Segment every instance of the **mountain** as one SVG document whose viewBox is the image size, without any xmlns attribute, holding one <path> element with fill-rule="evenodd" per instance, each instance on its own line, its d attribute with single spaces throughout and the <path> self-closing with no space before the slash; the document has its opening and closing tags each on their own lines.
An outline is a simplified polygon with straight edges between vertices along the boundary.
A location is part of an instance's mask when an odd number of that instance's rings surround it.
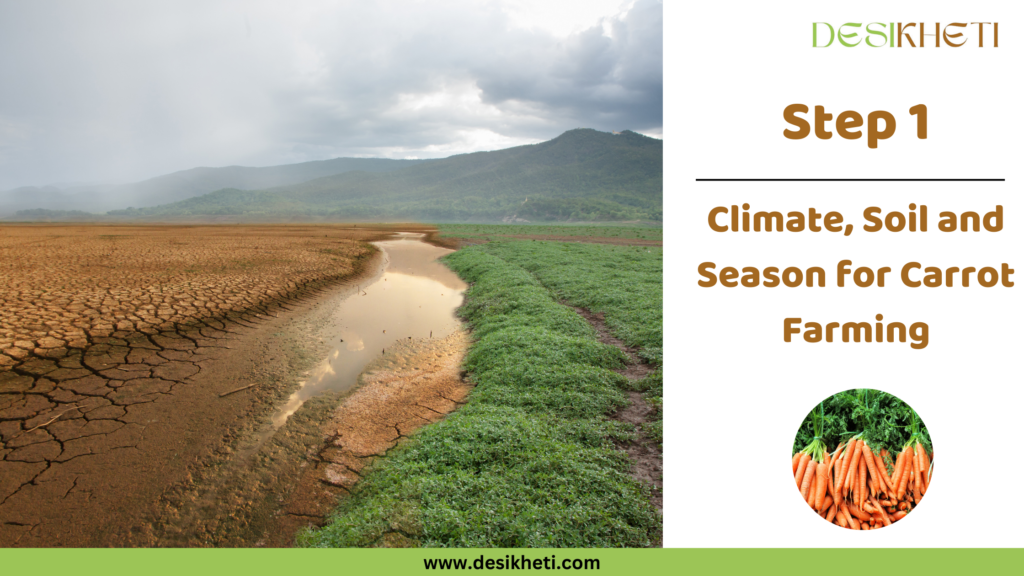
<svg viewBox="0 0 1024 576">
<path fill-rule="evenodd" d="M 329 160 L 265 167 L 249 167 L 235 166 L 216 168 L 200 167 L 168 174 L 140 182 L 120 185 L 24 187 L 0 193 L 0 214 L 26 211 L 20 216 L 27 217 L 40 212 L 29 212 L 30 209 L 42 209 L 56 212 L 73 210 L 92 212 L 105 212 L 130 206 L 141 207 L 172 203 L 226 188 L 245 190 L 263 189 L 290 185 L 352 171 L 382 173 L 426 162 L 422 160 L 398 160 L 367 158 L 337 158 Z"/>
<path fill-rule="evenodd" d="M 111 211 L 110 216 L 150 219 L 228 216 L 240 219 L 410 220 L 443 222 L 466 221 L 517 221 L 662 220 L 662 141 L 632 132 L 609 133 L 577 128 L 547 142 L 495 151 L 458 155 L 387 172 L 356 170 L 294 184 L 258 190 L 244 190 L 237 186 L 157 207 Z"/>
</svg>

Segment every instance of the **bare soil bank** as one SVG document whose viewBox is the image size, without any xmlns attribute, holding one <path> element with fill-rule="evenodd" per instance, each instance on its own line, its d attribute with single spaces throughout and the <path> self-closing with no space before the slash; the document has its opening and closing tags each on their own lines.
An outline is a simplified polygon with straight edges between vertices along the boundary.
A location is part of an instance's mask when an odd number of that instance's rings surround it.
<svg viewBox="0 0 1024 576">
<path fill-rule="evenodd" d="M 290 546 L 298 529 L 323 525 L 338 499 L 348 494 L 374 460 L 384 456 L 402 440 L 420 427 L 440 420 L 463 404 L 472 386 L 464 380 L 461 367 L 469 342 L 468 334 L 460 330 L 442 339 L 413 339 L 401 341 L 388 349 L 386 354 L 369 365 L 360 378 L 359 387 L 334 410 L 323 427 L 324 444 L 306 467 L 296 489 L 288 499 L 266 544 L 272 546 Z"/>
</svg>

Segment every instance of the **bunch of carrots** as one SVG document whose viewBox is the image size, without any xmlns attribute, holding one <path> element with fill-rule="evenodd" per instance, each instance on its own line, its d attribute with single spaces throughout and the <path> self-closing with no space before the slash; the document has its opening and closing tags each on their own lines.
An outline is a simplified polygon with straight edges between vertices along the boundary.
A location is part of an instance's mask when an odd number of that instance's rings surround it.
<svg viewBox="0 0 1024 576">
<path fill-rule="evenodd" d="M 933 467 L 932 458 L 920 441 L 921 437 L 916 430 L 893 463 L 887 450 L 876 451 L 858 434 L 839 446 L 830 454 L 818 436 L 792 458 L 793 470 L 796 483 L 807 503 L 823 518 L 842 527 L 857 530 L 868 530 L 887 526 L 905 517 L 921 500 L 930 484 Z"/>
</svg>

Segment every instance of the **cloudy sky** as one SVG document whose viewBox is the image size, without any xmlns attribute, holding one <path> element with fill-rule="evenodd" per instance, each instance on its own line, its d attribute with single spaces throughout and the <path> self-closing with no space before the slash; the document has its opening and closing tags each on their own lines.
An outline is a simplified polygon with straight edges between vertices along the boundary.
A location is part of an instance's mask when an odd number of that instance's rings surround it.
<svg viewBox="0 0 1024 576">
<path fill-rule="evenodd" d="M 630 129 L 660 138 L 662 127 L 662 5 L 660 0 L 453 0 L 253 2 L 60 2 L 0 0 L 0 190 L 29 184 L 127 182 L 196 166 L 271 165 L 346 156 L 429 158 L 549 140 L 569 128 L 588 127 L 606 131 Z"/>
</svg>

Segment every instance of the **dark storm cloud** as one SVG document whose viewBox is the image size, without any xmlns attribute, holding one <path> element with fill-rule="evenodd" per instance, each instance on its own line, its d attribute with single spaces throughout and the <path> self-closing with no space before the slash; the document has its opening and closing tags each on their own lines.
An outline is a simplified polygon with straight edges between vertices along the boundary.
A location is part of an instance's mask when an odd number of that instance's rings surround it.
<svg viewBox="0 0 1024 576">
<path fill-rule="evenodd" d="M 660 3 L 638 2 L 622 21 L 612 20 L 608 23 L 612 30 L 611 36 L 606 35 L 601 27 L 590 28 L 559 43 L 539 38 L 533 43 L 515 44 L 516 50 L 502 56 L 497 64 L 476 69 L 477 83 L 482 88 L 485 101 L 497 103 L 516 101 L 535 103 L 546 111 L 560 113 L 587 126 L 607 130 L 633 129 L 638 130 L 660 129 L 662 121 L 662 14 Z"/>
<path fill-rule="evenodd" d="M 662 116 L 662 4 L 654 0 L 639 0 L 625 14 L 606 17 L 567 37 L 515 24 L 502 3 L 464 2 L 212 3 L 0 2 L 0 190 L 19 185 L 74 181 L 133 180 L 200 165 L 267 165 L 343 156 L 434 157 L 548 139 L 574 127 L 661 133 Z"/>
</svg>

